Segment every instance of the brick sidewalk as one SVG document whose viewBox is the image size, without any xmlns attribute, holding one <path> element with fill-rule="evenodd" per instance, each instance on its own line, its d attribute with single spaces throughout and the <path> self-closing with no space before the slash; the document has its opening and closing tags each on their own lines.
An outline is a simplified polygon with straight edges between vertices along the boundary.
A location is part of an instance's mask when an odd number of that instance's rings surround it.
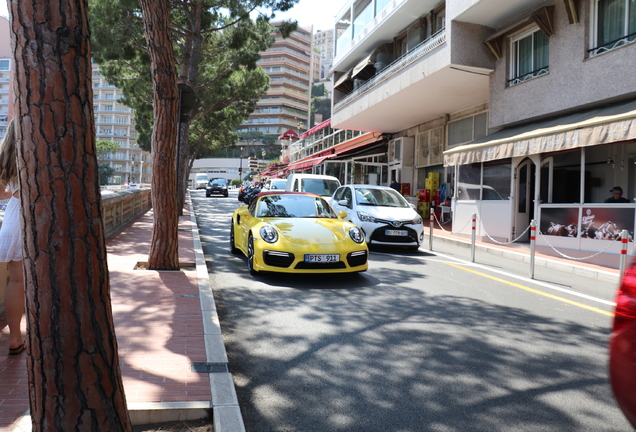
<svg viewBox="0 0 636 432">
<path fill-rule="evenodd" d="M 213 380 L 209 373 L 192 372 L 192 363 L 205 363 L 210 360 L 206 352 L 206 340 L 209 336 L 204 327 L 205 296 L 200 296 L 200 272 L 197 271 L 192 218 L 188 212 L 179 220 L 179 261 L 186 264 L 183 271 L 163 272 L 133 269 L 137 263 L 147 261 L 153 225 L 153 212 L 149 211 L 107 241 L 113 315 L 119 350 L 121 368 L 127 400 L 133 422 L 139 424 L 163 421 L 177 415 L 178 419 L 197 418 L 208 413 L 212 405 Z M 4 317 L 0 317 L 0 393 L 0 431 L 30 431 L 30 419 L 24 416 L 28 409 L 28 382 L 25 364 L 26 354 L 10 358 L 7 353 L 8 331 Z M 218 339 L 222 341 L 218 328 Z M 211 311 L 213 321 L 215 311 Z"/>
</svg>

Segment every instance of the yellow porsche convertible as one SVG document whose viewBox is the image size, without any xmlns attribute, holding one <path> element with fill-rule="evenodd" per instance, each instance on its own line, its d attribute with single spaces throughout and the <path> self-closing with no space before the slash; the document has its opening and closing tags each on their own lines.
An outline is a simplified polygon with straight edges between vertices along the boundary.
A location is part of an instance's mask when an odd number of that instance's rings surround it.
<svg viewBox="0 0 636 432">
<path fill-rule="evenodd" d="M 233 212 L 230 234 L 230 246 L 233 253 L 242 252 L 247 258 L 248 270 L 253 274 L 263 271 L 268 272 L 301 273 L 334 273 L 359 272 L 367 270 L 368 250 L 363 233 L 357 226 L 338 217 L 328 203 L 318 195 L 301 192 L 269 191 L 259 193 L 249 206 L 243 206 Z"/>
</svg>

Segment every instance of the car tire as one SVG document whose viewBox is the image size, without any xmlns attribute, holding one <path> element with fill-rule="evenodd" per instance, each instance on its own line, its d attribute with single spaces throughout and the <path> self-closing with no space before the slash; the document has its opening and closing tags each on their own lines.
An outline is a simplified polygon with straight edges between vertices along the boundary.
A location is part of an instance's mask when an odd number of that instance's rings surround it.
<svg viewBox="0 0 636 432">
<path fill-rule="evenodd" d="M 229 193 L 227 193 L 223 195 L 225 196 L 223 197 L 226 197 L 226 199 L 229 195 Z"/>
<path fill-rule="evenodd" d="M 249 236 L 247 248 L 247 266 L 249 271 L 251 275 L 255 275 L 258 273 L 257 272 L 254 268 L 254 240 L 252 235 L 250 234 Z"/>
<path fill-rule="evenodd" d="M 236 254 L 238 254 L 240 251 L 235 245 L 234 222 L 232 219 L 232 222 L 230 232 L 230 249 L 231 253 Z"/>
</svg>

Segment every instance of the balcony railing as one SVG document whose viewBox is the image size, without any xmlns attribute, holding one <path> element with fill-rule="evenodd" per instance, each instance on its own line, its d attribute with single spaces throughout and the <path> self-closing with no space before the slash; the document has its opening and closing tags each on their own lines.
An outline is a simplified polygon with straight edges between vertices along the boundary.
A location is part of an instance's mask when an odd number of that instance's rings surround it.
<svg viewBox="0 0 636 432">
<path fill-rule="evenodd" d="M 363 83 L 339 101 L 334 106 L 334 110 L 338 109 L 355 99 L 359 96 L 382 82 L 387 80 L 415 62 L 425 55 L 431 52 L 441 45 L 446 42 L 446 30 L 442 29 L 419 44 L 410 51 L 393 62 L 379 72 L 371 78 Z"/>
</svg>

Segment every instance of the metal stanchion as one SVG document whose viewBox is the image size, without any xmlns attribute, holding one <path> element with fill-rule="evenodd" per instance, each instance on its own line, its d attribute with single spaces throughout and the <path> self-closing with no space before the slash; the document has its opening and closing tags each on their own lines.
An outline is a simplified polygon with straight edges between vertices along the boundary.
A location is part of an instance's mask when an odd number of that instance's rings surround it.
<svg viewBox="0 0 636 432">
<path fill-rule="evenodd" d="M 476 215 L 474 212 L 472 215 L 472 228 L 471 233 L 472 231 L 471 238 L 471 256 L 472 262 L 475 262 L 475 246 L 476 226 Z"/>
<path fill-rule="evenodd" d="M 620 254 L 620 281 L 623 278 L 626 267 L 627 252 L 628 242 L 628 230 L 622 230 L 621 235 L 621 240 L 622 246 Z"/>
<path fill-rule="evenodd" d="M 534 274 L 535 252 L 536 230 L 536 221 L 533 219 L 530 224 L 530 273 L 529 277 L 532 279 L 534 278 Z"/>
<path fill-rule="evenodd" d="M 433 235 L 434 215 L 434 207 L 430 207 L 430 218 L 429 244 L 429 250 L 433 250 Z"/>
</svg>

